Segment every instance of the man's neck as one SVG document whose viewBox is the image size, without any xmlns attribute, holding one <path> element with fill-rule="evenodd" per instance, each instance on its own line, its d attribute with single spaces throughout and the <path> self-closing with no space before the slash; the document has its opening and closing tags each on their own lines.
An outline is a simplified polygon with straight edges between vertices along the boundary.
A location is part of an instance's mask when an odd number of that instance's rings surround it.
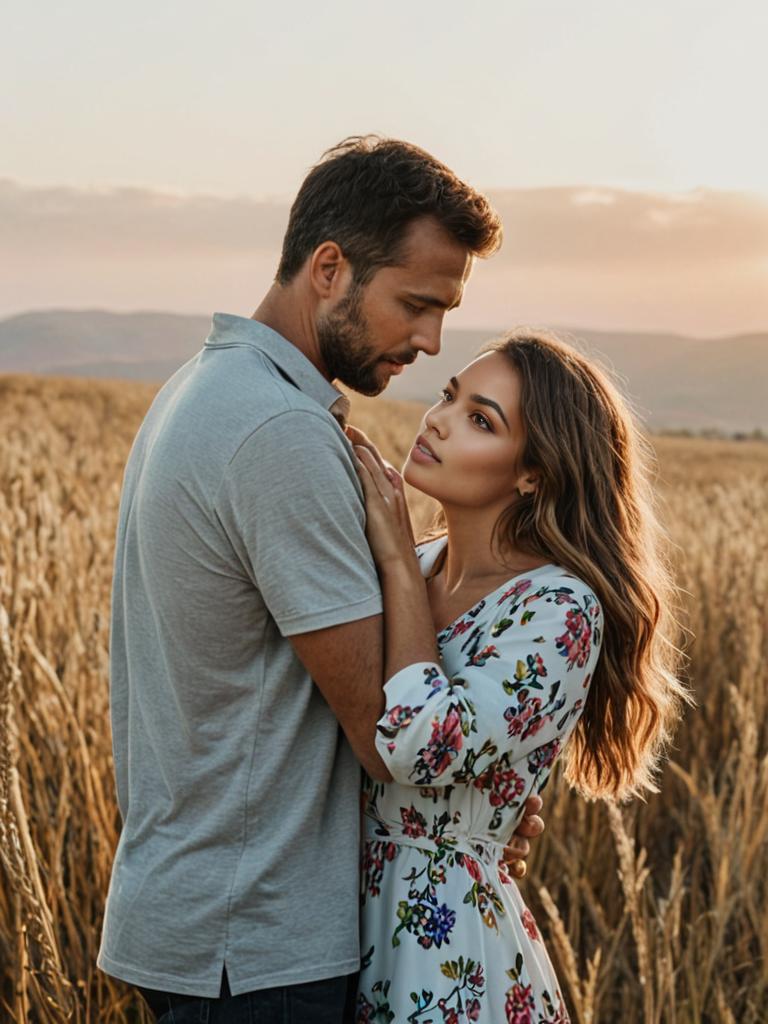
<svg viewBox="0 0 768 1024">
<path fill-rule="evenodd" d="M 275 282 L 250 318 L 259 322 L 273 330 L 299 349 L 323 376 L 331 381 L 320 352 L 315 322 L 314 312 L 291 285 L 283 286 Z"/>
</svg>

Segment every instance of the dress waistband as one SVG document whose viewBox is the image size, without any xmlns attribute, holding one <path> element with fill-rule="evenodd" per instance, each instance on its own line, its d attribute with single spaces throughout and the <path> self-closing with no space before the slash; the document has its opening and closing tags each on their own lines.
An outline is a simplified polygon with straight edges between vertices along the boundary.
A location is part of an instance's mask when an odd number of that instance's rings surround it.
<svg viewBox="0 0 768 1024">
<path fill-rule="evenodd" d="M 505 843 L 483 837 L 446 831 L 439 836 L 432 838 L 426 835 L 412 835 L 404 833 L 402 824 L 384 820 L 373 816 L 366 811 L 364 817 L 370 825 L 381 827 L 383 835 L 367 834 L 365 838 L 370 841 L 390 842 L 397 845 L 410 846 L 434 854 L 449 851 L 456 851 L 467 855 L 488 866 L 495 866 L 504 861 Z"/>
</svg>

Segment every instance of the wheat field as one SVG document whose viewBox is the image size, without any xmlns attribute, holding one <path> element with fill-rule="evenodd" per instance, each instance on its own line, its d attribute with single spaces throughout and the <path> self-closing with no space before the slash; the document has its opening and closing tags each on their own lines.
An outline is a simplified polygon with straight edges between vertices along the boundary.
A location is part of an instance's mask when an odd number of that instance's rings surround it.
<svg viewBox="0 0 768 1024">
<path fill-rule="evenodd" d="M 659 499 L 672 539 L 683 604 L 688 672 L 698 706 L 686 712 L 656 797 L 620 808 L 580 801 L 555 777 L 544 793 L 546 833 L 535 843 L 523 892 L 543 931 L 575 1022 L 583 1024 L 658 1022 L 749 1024 L 768 1021 L 768 634 L 768 444 L 657 437 Z M 0 1020 L 11 1022 L 139 1022 L 149 1019 L 130 989 L 100 974 L 95 967 L 103 905 L 119 826 L 112 781 L 107 688 L 108 617 L 114 531 L 123 463 L 154 388 L 142 384 L 0 377 L 0 998 Z M 355 400 L 353 418 L 396 464 L 410 445 L 421 415 L 417 406 L 379 401 Z M 431 511 L 416 495 L 413 512 L 423 524 Z"/>
</svg>

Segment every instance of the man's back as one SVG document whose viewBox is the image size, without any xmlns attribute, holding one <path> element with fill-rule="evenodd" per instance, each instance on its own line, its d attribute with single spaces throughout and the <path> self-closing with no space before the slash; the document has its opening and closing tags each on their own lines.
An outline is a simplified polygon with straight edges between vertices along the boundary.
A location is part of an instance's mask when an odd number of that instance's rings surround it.
<svg viewBox="0 0 768 1024">
<path fill-rule="evenodd" d="M 116 550 L 111 656 L 113 733 L 119 803 L 124 822 L 109 898 L 100 965 L 109 973 L 146 987 L 216 996 L 224 962 L 234 992 L 346 974 L 357 969 L 357 763 L 326 703 L 284 638 L 378 613 L 381 607 L 376 576 L 365 543 L 357 483 L 343 434 L 327 410 L 337 393 L 290 343 L 255 322 L 217 315 L 207 346 L 161 390 L 139 432 L 126 469 Z M 321 935 L 304 928 L 307 911 L 326 923 Z"/>
</svg>

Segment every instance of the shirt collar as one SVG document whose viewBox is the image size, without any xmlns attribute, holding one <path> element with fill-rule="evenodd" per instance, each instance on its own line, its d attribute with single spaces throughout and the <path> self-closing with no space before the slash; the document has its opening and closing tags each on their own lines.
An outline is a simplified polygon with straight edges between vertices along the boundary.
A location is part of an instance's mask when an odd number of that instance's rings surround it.
<svg viewBox="0 0 768 1024">
<path fill-rule="evenodd" d="M 349 407 L 348 399 L 325 378 L 298 348 L 282 336 L 264 324 L 255 320 L 218 312 L 213 315 L 212 329 L 205 343 L 206 348 L 249 345 L 261 352 L 274 364 L 276 368 L 298 388 L 329 411 L 335 405 L 334 414 Z"/>
</svg>

